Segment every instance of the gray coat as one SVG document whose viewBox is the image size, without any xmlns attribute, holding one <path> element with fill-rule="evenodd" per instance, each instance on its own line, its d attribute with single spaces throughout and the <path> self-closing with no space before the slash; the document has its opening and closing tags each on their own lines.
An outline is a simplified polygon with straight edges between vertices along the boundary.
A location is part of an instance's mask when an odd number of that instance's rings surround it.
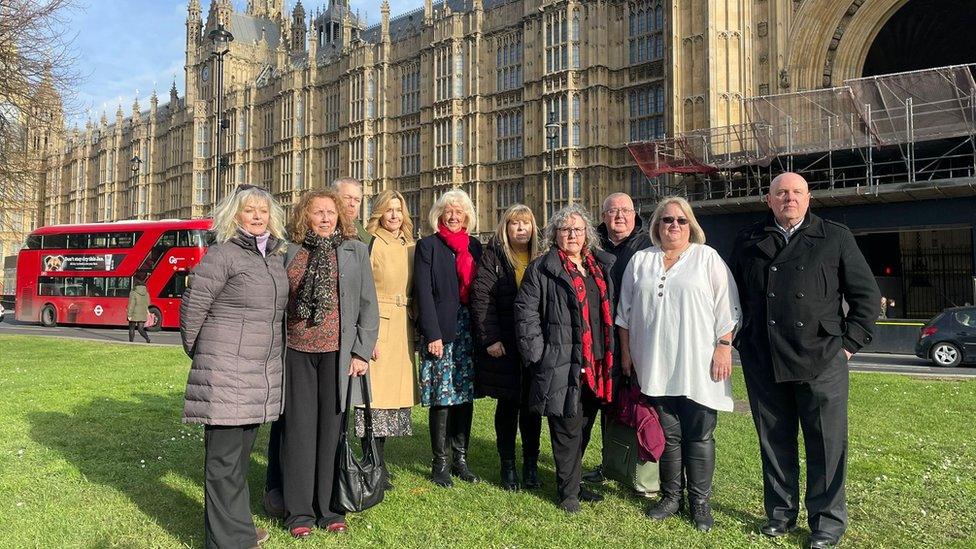
<svg viewBox="0 0 976 549">
<path fill-rule="evenodd" d="M 348 372 L 353 354 L 369 362 L 377 340 L 379 328 L 379 314 L 375 287 L 367 245 L 357 240 L 349 239 L 343 241 L 336 249 L 339 278 L 340 339 L 339 344 L 339 387 L 340 409 L 344 411 L 346 394 L 349 384 Z M 353 385 L 353 405 L 359 405 L 364 403 L 360 382 Z M 302 247 L 297 244 L 289 244 L 285 263 L 289 265 Z"/>
<path fill-rule="evenodd" d="M 181 304 L 181 332 L 184 349 L 193 360 L 187 383 L 183 422 L 228 426 L 255 424 L 276 420 L 283 408 L 283 321 L 288 299 L 288 282 L 283 259 L 284 243 L 272 237 L 267 244 L 267 257 L 263 257 L 257 248 L 255 238 L 238 234 L 229 241 L 211 246 L 201 262 L 193 269 L 190 288 L 184 293 Z"/>
</svg>

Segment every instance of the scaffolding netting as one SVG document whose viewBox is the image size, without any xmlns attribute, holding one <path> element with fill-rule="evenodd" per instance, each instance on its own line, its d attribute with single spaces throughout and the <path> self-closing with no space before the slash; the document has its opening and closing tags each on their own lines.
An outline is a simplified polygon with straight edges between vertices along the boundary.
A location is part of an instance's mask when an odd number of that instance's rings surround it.
<svg viewBox="0 0 976 549">
<path fill-rule="evenodd" d="M 748 98 L 742 102 L 747 123 L 689 131 L 671 137 L 628 144 L 628 149 L 645 175 L 650 178 L 669 173 L 707 173 L 750 166 L 768 166 L 775 157 L 823 153 L 976 135 L 976 84 L 973 77 L 973 65 L 959 65 L 848 80 L 839 87 Z"/>
</svg>

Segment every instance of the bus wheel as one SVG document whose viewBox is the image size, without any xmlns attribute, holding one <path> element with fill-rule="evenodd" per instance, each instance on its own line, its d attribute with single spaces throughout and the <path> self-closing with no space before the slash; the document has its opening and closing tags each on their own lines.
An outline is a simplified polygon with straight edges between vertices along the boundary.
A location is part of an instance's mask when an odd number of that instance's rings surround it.
<svg viewBox="0 0 976 549">
<path fill-rule="evenodd" d="M 147 321 L 144 328 L 151 332 L 156 332 L 160 330 L 162 326 L 162 315 L 160 310 L 154 306 L 148 307 Z"/>
<path fill-rule="evenodd" d="M 56 310 L 53 305 L 47 304 L 42 309 L 40 313 L 40 320 L 41 324 L 45 327 L 55 327 L 57 324 L 57 317 Z"/>
</svg>

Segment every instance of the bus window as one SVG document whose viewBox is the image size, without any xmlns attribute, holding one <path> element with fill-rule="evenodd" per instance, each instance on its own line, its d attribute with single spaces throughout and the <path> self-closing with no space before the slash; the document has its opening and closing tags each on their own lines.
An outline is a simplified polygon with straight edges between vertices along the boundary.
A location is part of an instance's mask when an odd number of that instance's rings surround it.
<svg viewBox="0 0 976 549">
<path fill-rule="evenodd" d="M 58 296 L 63 294 L 64 280 L 65 279 L 52 277 L 38 277 L 38 295 L 49 296 Z"/>
<path fill-rule="evenodd" d="M 197 247 L 207 247 L 207 231 L 197 230 L 189 230 L 190 238 L 190 246 Z"/>
<path fill-rule="evenodd" d="M 88 248 L 88 234 L 67 234 L 67 249 L 83 249 Z"/>
<path fill-rule="evenodd" d="M 177 245 L 177 231 L 166 231 L 159 239 L 155 247 L 153 248 L 159 248 L 166 249 L 174 247 Z"/>
<path fill-rule="evenodd" d="M 121 233 L 112 233 L 110 236 L 109 247 L 114 248 L 127 248 L 132 247 L 141 235 L 141 232 L 127 232 Z"/>
<path fill-rule="evenodd" d="M 105 248 L 109 247 L 109 235 L 105 233 L 92 233 L 89 237 L 88 247 L 93 248 Z"/>
<path fill-rule="evenodd" d="M 106 277 L 86 277 L 84 282 L 85 282 L 86 295 L 98 297 L 106 296 Z"/>
<path fill-rule="evenodd" d="M 40 249 L 42 246 L 42 237 L 37 235 L 32 235 L 27 237 L 24 248 L 29 249 Z"/>
<path fill-rule="evenodd" d="M 54 235 L 46 235 L 42 237 L 42 249 L 62 249 L 67 247 L 67 234 L 58 234 Z"/>
<path fill-rule="evenodd" d="M 106 296 L 115 297 L 128 297 L 130 290 L 130 279 L 126 277 L 109 277 L 105 279 L 106 281 Z"/>
<path fill-rule="evenodd" d="M 160 298 L 181 298 L 183 294 L 188 286 L 189 273 L 177 271 L 172 276 L 165 286 L 161 291 L 159 295 Z"/>
</svg>

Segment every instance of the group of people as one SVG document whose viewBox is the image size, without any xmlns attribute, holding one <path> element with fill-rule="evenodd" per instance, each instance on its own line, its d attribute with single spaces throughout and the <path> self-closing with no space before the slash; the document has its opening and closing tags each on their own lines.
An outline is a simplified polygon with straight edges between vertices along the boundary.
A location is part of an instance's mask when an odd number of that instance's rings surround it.
<svg viewBox="0 0 976 549">
<path fill-rule="evenodd" d="M 387 190 L 375 197 L 367 224 L 358 222 L 363 187 L 353 179 L 339 179 L 332 188 L 305 192 L 286 226 L 282 208 L 266 190 L 244 184 L 219 204 L 214 215 L 215 243 L 195 270 L 181 307 L 183 344 L 192 361 L 183 420 L 205 424 L 205 528 L 208 547 L 255 546 L 269 536 L 251 520 L 246 474 L 258 425 L 271 421 L 265 507 L 282 518 L 292 537 L 303 538 L 316 526 L 336 533 L 348 529 L 342 513 L 331 506 L 339 435 L 346 406 L 355 407 L 357 436 L 366 436 L 363 400 L 369 398 L 375 446 L 383 459 L 385 438 L 412 435 L 410 411 L 418 402 L 429 410 L 432 482 L 440 486 L 479 480 L 467 462 L 475 399 L 497 398 L 494 421 L 502 487 L 513 490 L 543 486 L 538 470 L 542 417 L 548 420 L 556 478 L 557 505 L 570 514 L 603 497 L 582 484 L 582 459 L 600 410 L 608 410 L 626 376 L 657 414 L 665 440 L 660 466 L 661 496 L 646 512 L 659 521 L 682 512 L 686 494 L 691 521 L 700 531 L 710 530 L 717 411 L 732 411 L 732 345 L 739 349 L 762 455 L 767 536 L 780 536 L 794 530 L 799 509 L 798 426 L 803 428 L 807 452 L 807 500 L 812 547 L 836 546 L 845 530 L 847 359 L 870 339 L 880 292 L 848 229 L 809 213 L 809 190 L 799 174 L 785 173 L 771 182 L 767 219 L 740 231 L 728 265 L 706 242 L 689 202 L 673 196 L 658 203 L 646 231 L 628 195 L 614 192 L 603 201 L 599 227 L 585 208 L 573 204 L 557 211 L 542 229 L 528 206 L 509 206 L 485 246 L 475 237 L 476 213 L 470 197 L 458 188 L 441 194 L 428 215 L 431 234 L 417 241 L 403 195 Z M 522 434 L 521 476 L 516 465 L 516 440 Z M 367 395 L 352 378 L 367 375 Z"/>
</svg>

